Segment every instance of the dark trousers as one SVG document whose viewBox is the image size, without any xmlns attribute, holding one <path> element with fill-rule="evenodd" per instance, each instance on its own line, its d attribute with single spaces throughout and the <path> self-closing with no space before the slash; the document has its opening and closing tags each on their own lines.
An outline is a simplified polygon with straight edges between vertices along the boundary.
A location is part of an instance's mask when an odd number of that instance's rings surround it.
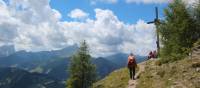
<svg viewBox="0 0 200 88">
<path fill-rule="evenodd" d="M 135 73 L 135 67 L 130 68 L 129 66 L 130 79 L 134 79 Z"/>
</svg>

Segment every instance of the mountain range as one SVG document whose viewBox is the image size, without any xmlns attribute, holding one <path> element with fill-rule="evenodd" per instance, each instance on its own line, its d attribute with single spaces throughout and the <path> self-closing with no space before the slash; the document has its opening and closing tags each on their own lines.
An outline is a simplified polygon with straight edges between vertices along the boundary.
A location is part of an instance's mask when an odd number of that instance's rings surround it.
<svg viewBox="0 0 200 88">
<path fill-rule="evenodd" d="M 60 83 L 57 80 L 53 79 L 50 77 L 44 74 L 32 73 L 31 73 L 27 71 L 15 68 L 11 68 L 7 67 L 8 68 L 0 68 L 0 88 L 64 88 L 64 84 Z"/>
<path fill-rule="evenodd" d="M 0 49 L 0 57 L 5 57 L 10 55 L 14 53 L 15 53 L 15 49 L 13 45 L 3 45 L 5 46 L 1 46 Z"/>
<path fill-rule="evenodd" d="M 71 56 L 75 53 L 78 48 L 77 44 L 73 46 L 67 47 L 63 49 L 60 50 L 48 51 L 34 52 L 18 51 L 10 55 L 2 57 L 0 57 L 0 67 L 5 68 L 13 68 L 25 71 L 30 75 L 34 75 L 31 73 L 35 73 L 44 75 L 49 77 L 53 80 L 57 80 L 58 83 L 64 83 L 64 82 L 69 76 L 69 75 L 67 71 L 70 61 L 70 56 Z M 128 54 L 118 53 L 113 55 L 105 57 L 92 58 L 92 63 L 96 65 L 96 67 L 99 80 L 100 79 L 104 78 L 107 75 L 113 71 L 120 68 L 125 67 L 127 62 L 127 58 Z M 137 61 L 140 62 L 145 60 L 145 57 L 143 56 L 135 56 L 137 57 Z M 1 79 L 0 77 L 0 80 L 4 80 L 6 78 Z M 45 87 L 48 88 L 55 88 L 53 87 Z M 28 87 L 26 88 L 30 88 L 32 87 Z M 2 87 L 5 88 L 7 87 Z"/>
</svg>

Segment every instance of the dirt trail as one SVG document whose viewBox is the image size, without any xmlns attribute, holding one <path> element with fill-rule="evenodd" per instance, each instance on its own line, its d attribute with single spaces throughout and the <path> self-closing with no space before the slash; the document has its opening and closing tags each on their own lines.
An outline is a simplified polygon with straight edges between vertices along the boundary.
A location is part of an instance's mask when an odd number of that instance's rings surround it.
<svg viewBox="0 0 200 88">
<path fill-rule="evenodd" d="M 137 79 L 140 75 L 142 71 L 143 72 L 145 69 L 145 63 L 147 62 L 143 62 L 139 64 L 138 63 L 139 69 L 139 70 L 136 74 L 135 76 L 136 80 L 129 80 L 128 85 L 128 87 L 126 88 L 136 88 L 137 80 Z"/>
<path fill-rule="evenodd" d="M 191 58 L 196 59 L 194 58 L 199 59 L 200 57 L 200 45 L 195 47 L 194 46 L 193 51 L 191 57 Z"/>
</svg>

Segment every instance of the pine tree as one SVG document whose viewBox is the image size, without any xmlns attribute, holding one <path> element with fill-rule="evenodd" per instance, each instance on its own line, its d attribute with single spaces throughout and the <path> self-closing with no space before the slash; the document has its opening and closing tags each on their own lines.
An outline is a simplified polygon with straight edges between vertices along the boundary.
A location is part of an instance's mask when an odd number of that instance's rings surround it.
<svg viewBox="0 0 200 88">
<path fill-rule="evenodd" d="M 171 58 L 171 60 L 181 59 L 182 58 L 188 54 L 188 49 L 189 51 L 192 46 L 192 45 L 196 40 L 194 37 L 194 33 L 198 32 L 197 31 L 195 22 L 192 18 L 190 14 L 188 13 L 188 9 L 187 9 L 185 4 L 181 1 L 183 0 L 175 0 L 171 3 L 170 3 L 167 9 L 165 9 L 165 12 L 166 18 L 159 27 L 160 33 L 162 36 L 161 41 L 162 39 L 162 43 L 164 46 L 161 51 L 161 55 L 163 56 L 167 56 Z"/>
<path fill-rule="evenodd" d="M 87 46 L 86 41 L 83 41 L 81 44 L 80 48 L 79 49 L 75 55 L 73 55 L 72 59 L 71 57 L 71 61 L 69 69 L 70 77 L 67 81 L 67 88 L 91 88 L 92 84 L 95 82 L 96 78 L 96 70 L 95 66 L 91 63 L 91 57 L 89 53 L 88 44 Z"/>
<path fill-rule="evenodd" d="M 196 31 L 196 34 L 195 32 L 194 37 L 200 40 L 200 0 L 198 0 L 198 3 L 193 6 L 195 6 L 194 9 L 194 20 L 196 21 L 197 27 L 196 27 L 198 31 Z"/>
</svg>

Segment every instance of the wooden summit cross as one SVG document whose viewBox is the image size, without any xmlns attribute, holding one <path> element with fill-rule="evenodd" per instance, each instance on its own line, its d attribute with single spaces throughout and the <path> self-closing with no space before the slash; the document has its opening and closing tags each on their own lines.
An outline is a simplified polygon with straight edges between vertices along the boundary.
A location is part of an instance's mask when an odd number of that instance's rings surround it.
<svg viewBox="0 0 200 88">
<path fill-rule="evenodd" d="M 158 16 L 158 7 L 155 7 L 156 19 L 155 17 L 154 21 L 147 22 L 147 24 L 153 24 L 153 22 L 156 26 L 156 30 L 157 38 L 156 45 L 157 43 L 157 53 L 158 57 L 160 54 L 160 48 L 159 35 L 158 26 L 160 23 Z"/>
</svg>

